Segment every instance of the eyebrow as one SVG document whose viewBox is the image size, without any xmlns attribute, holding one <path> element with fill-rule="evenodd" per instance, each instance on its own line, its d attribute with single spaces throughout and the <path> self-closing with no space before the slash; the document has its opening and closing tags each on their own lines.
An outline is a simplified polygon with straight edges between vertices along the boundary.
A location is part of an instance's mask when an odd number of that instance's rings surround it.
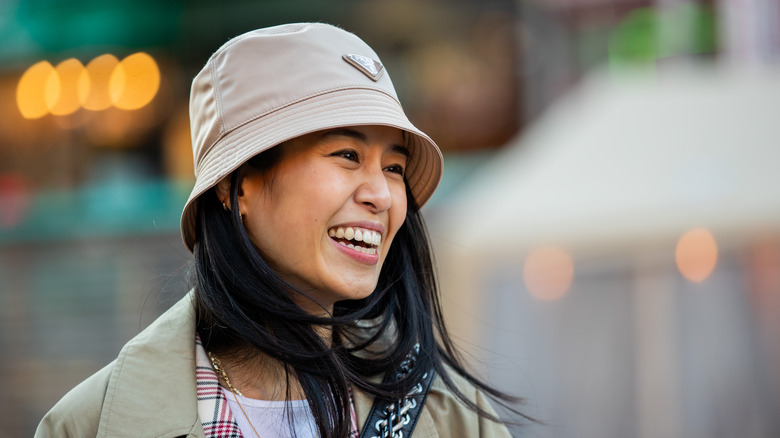
<svg viewBox="0 0 780 438">
<path fill-rule="evenodd" d="M 323 137 L 338 136 L 343 136 L 355 139 L 363 143 L 368 143 L 368 139 L 366 135 L 361 132 L 354 130 L 346 128 L 338 128 L 329 131 L 324 134 Z M 395 144 L 391 146 L 393 152 L 403 155 L 407 158 L 409 158 L 411 154 L 408 148 L 404 146 Z M 404 138 L 406 138 L 406 132 L 402 131 L 404 135 Z"/>
</svg>

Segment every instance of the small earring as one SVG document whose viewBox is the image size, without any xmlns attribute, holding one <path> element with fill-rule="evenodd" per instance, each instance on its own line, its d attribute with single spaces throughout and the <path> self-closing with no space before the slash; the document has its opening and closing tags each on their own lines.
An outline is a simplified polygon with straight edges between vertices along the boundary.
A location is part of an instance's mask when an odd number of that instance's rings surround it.
<svg viewBox="0 0 780 438">
<path fill-rule="evenodd" d="M 222 202 L 223 209 L 226 211 L 228 210 L 226 205 L 225 202 Z"/>
</svg>

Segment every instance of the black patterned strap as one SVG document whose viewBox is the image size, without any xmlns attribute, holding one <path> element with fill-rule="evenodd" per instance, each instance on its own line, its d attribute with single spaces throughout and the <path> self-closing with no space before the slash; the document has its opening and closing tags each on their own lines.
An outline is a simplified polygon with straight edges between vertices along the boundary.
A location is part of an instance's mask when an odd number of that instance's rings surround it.
<svg viewBox="0 0 780 438">
<path fill-rule="evenodd" d="M 435 375 L 435 370 L 431 369 L 423 375 L 421 381 L 417 383 L 407 396 L 394 401 L 376 399 L 369 414 L 359 438 L 410 438 L 421 413 Z M 391 373 L 386 377 L 385 382 L 407 374 L 413 365 L 417 351 L 413 351 L 408 357 L 398 373 Z"/>
</svg>

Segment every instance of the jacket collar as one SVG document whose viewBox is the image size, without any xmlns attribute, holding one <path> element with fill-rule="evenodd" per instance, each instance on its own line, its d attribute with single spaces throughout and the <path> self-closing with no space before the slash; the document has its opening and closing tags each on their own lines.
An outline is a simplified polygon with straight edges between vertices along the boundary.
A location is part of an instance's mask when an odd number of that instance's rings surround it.
<svg viewBox="0 0 780 438">
<path fill-rule="evenodd" d="M 122 437 L 139 436 L 139 427 L 143 428 L 142 436 L 171 437 L 192 434 L 197 437 L 203 437 L 203 430 L 197 415 L 197 403 L 195 369 L 195 320 L 192 291 L 126 345 L 119 354 L 109 381 L 101 415 L 98 437 Z"/>
</svg>

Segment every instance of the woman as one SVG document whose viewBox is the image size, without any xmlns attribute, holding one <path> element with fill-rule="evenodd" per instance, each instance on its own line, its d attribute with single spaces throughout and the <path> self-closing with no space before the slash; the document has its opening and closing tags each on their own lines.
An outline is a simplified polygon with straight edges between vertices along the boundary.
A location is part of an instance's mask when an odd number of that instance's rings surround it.
<svg viewBox="0 0 780 438">
<path fill-rule="evenodd" d="M 484 397 L 514 400 L 477 380 L 460 366 L 443 323 L 425 228 L 418 209 L 430 198 L 441 177 L 442 157 L 436 144 L 406 119 L 388 75 L 373 50 L 354 35 L 329 25 L 301 23 L 261 29 L 234 38 L 217 51 L 193 81 L 190 108 L 196 183 L 182 215 L 183 241 L 194 254 L 193 291 L 123 348 L 117 360 L 68 393 L 43 420 L 37 436 L 279 436 L 318 437 L 385 436 L 418 436 L 509 436 Z"/>
</svg>

